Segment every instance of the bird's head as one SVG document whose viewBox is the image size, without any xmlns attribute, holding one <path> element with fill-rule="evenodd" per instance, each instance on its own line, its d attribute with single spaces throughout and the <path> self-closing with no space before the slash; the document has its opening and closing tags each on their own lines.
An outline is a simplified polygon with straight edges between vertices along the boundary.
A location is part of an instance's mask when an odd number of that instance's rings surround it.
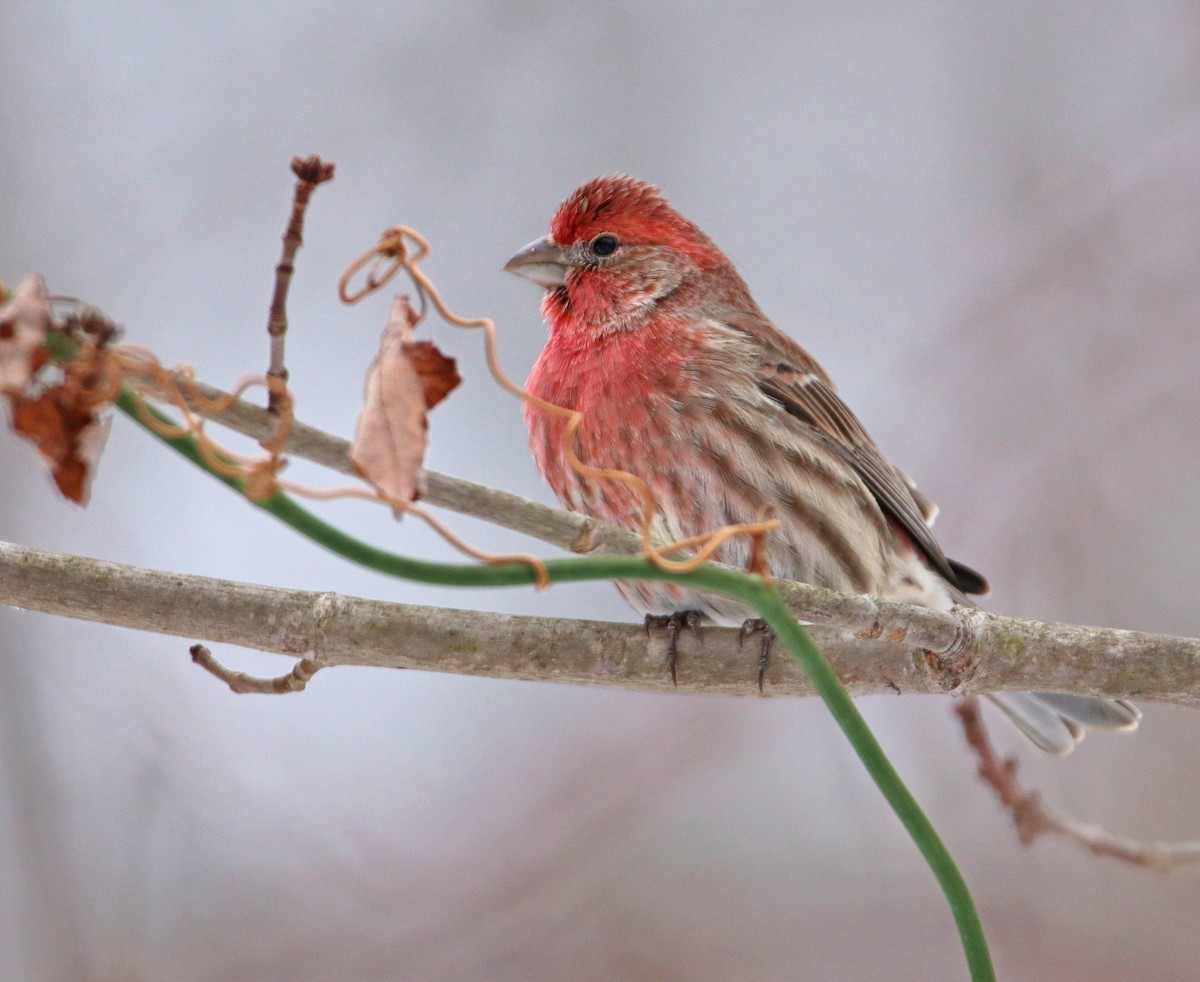
<svg viewBox="0 0 1200 982">
<path fill-rule="evenodd" d="M 699 229 L 670 206 L 656 187 L 633 177 L 620 175 L 595 178 L 576 189 L 560 206 L 551 223 L 551 234 L 530 244 L 511 258 L 504 268 L 547 289 L 547 312 L 588 324 L 617 329 L 634 327 L 660 301 L 700 274 L 728 261 Z"/>
</svg>

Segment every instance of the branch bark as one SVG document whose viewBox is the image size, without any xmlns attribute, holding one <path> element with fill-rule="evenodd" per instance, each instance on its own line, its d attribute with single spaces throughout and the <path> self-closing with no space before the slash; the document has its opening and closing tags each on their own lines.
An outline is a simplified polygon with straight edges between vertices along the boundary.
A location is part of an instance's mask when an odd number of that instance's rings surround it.
<svg viewBox="0 0 1200 982">
<path fill-rule="evenodd" d="M 640 625 L 519 616 L 391 603 L 326 593 L 289 590 L 139 568 L 0 542 L 0 604 L 181 637 L 234 644 L 312 660 L 316 667 L 366 665 L 507 678 L 590 684 L 648 691 L 670 691 L 662 633 L 649 638 Z M 813 622 L 812 635 L 853 695 L 905 691 L 926 693 L 1048 690 L 1146 699 L 1200 706 L 1200 641 L 1108 629 L 1032 622 L 964 609 L 947 613 L 841 595 L 793 584 L 791 604 L 801 618 Z M 736 629 L 707 628 L 680 636 L 679 690 L 756 695 L 756 645 L 742 649 Z M 811 695 L 813 690 L 797 664 L 777 654 L 766 672 L 768 694 Z M 928 649 L 923 642 L 934 636 L 950 637 L 950 645 Z"/>
</svg>

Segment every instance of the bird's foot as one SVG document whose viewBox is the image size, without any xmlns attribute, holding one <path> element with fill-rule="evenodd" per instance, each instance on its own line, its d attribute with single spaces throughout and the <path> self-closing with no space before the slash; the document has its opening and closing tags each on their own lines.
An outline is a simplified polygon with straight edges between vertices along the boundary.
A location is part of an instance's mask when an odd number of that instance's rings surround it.
<svg viewBox="0 0 1200 982">
<path fill-rule="evenodd" d="M 762 618 L 753 618 L 744 621 L 739 631 L 739 645 L 743 644 L 746 638 L 754 634 L 760 634 L 760 651 L 758 665 L 757 681 L 760 694 L 764 689 L 765 672 L 769 664 L 770 656 L 776 636 L 767 623 Z"/>
<path fill-rule="evenodd" d="M 677 685 L 677 657 L 678 637 L 685 628 L 689 628 L 699 633 L 700 624 L 705 614 L 696 610 L 682 610 L 663 615 L 649 614 L 645 615 L 645 628 L 648 638 L 652 628 L 666 629 L 668 664 L 672 683 Z"/>
</svg>

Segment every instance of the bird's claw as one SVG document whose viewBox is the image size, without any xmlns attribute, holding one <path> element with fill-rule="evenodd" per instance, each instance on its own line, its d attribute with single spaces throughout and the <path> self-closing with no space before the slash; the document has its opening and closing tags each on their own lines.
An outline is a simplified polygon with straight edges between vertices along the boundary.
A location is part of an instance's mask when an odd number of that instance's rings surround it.
<svg viewBox="0 0 1200 982">
<path fill-rule="evenodd" d="M 666 630 L 668 664 L 672 683 L 677 686 L 677 659 L 678 637 L 685 628 L 690 628 L 698 633 L 703 614 L 695 610 L 683 610 L 661 615 L 646 614 L 644 626 L 648 638 L 652 627 Z"/>
<path fill-rule="evenodd" d="M 775 639 L 775 634 L 764 620 L 760 618 L 753 618 L 744 621 L 739 630 L 739 645 L 743 644 L 746 638 L 754 634 L 760 634 L 760 652 L 758 664 L 757 683 L 761 694 L 764 690 L 765 673 L 769 663 L 771 653 Z"/>
</svg>

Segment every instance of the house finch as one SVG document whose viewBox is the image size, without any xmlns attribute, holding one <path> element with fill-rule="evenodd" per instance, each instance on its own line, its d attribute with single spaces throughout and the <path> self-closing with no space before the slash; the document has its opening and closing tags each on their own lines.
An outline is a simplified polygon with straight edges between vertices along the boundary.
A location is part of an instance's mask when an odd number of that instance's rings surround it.
<svg viewBox="0 0 1200 982">
<path fill-rule="evenodd" d="M 691 537 L 769 513 L 782 524 L 766 536 L 761 553 L 773 575 L 845 592 L 946 609 L 988 589 L 980 574 L 947 558 L 930 530 L 936 509 L 901 472 L 887 462 L 815 360 L 767 319 L 728 258 L 694 224 L 670 207 L 657 188 L 630 176 L 606 176 L 585 183 L 560 204 L 549 233 L 516 254 L 504 268 L 546 289 L 541 308 L 550 336 L 525 385 L 537 397 L 583 414 L 575 445 L 580 458 L 593 467 L 629 471 L 648 483 L 657 501 L 654 532 L 665 540 Z M 642 500 L 628 484 L 583 478 L 569 466 L 561 446 L 563 420 L 527 404 L 525 413 L 537 466 L 564 506 L 631 529 L 641 528 Z M 990 697 L 1039 748 L 1052 753 L 1068 753 L 1082 736 L 1082 725 L 1133 729 L 1140 715 L 1130 703 L 1061 694 L 1007 693 Z M 734 601 L 659 582 L 625 582 L 617 585 L 630 604 L 647 616 L 668 615 L 675 629 L 696 612 L 726 623 L 744 619 L 748 612 Z M 714 557 L 730 565 L 746 565 L 751 547 L 747 536 L 733 536 Z"/>
</svg>

